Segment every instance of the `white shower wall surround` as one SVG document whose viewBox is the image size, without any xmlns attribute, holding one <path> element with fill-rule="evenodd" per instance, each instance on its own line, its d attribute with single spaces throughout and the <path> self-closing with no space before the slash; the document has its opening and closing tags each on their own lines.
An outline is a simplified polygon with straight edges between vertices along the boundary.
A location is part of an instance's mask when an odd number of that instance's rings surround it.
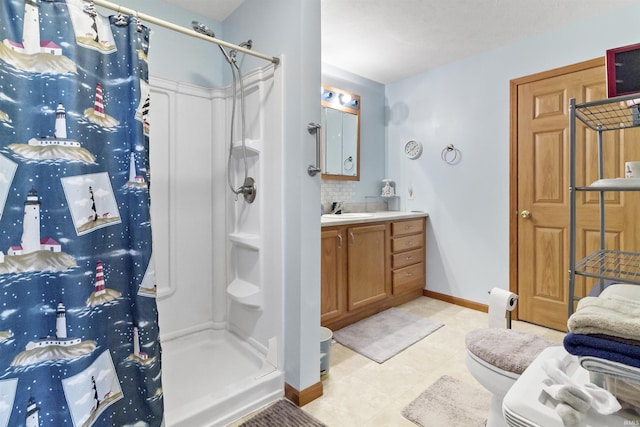
<svg viewBox="0 0 640 427">
<path fill-rule="evenodd" d="M 282 101 L 281 66 L 267 65 L 245 75 L 247 160 L 249 173 L 257 182 L 257 197 L 253 204 L 246 204 L 241 197 L 237 202 L 228 187 L 226 171 L 232 98 L 231 88 L 206 88 L 151 77 L 151 176 L 152 220 L 160 329 L 163 349 L 163 389 L 165 401 L 165 425 L 179 427 L 222 426 L 283 395 L 283 256 L 282 195 Z M 235 141 L 231 166 L 235 187 L 242 183 L 244 175 L 240 146 L 240 114 L 236 113 Z"/>
</svg>

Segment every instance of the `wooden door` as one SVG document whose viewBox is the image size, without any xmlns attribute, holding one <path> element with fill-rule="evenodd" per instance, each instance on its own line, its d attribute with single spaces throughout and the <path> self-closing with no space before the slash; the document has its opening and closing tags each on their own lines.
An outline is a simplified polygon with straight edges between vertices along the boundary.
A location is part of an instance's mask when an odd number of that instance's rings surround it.
<svg viewBox="0 0 640 427">
<path fill-rule="evenodd" d="M 347 268 L 348 274 L 347 286 L 348 290 L 348 310 L 353 310 L 377 301 L 384 300 L 390 293 L 386 271 L 388 233 L 386 224 L 376 224 L 350 227 L 347 229 L 348 253 L 348 264 Z"/>
<path fill-rule="evenodd" d="M 518 319 L 566 331 L 568 301 L 568 286 L 569 194 L 568 190 L 569 164 L 568 106 L 570 98 L 576 98 L 578 103 L 606 98 L 604 62 L 600 59 L 592 61 L 526 78 L 526 81 L 517 82 L 517 142 L 515 147 L 516 157 L 517 183 L 516 205 L 513 213 L 516 226 L 517 276 L 516 291 L 519 295 Z M 606 237 L 608 248 L 622 250 L 637 249 L 634 215 L 638 209 L 637 193 L 611 193 L 605 193 L 606 206 Z M 579 192 L 577 196 L 577 254 L 578 260 L 599 247 L 598 192 Z M 609 132 L 604 137 L 605 177 L 624 177 L 624 162 L 633 159 L 640 159 L 640 140 L 630 143 L 635 131 Z M 596 133 L 579 123 L 577 129 L 577 186 L 586 185 L 597 179 L 597 156 Z M 580 278 L 577 283 L 577 295 L 586 296 L 595 281 Z"/>
<path fill-rule="evenodd" d="M 345 238 L 345 228 L 335 228 L 321 231 L 321 324 L 323 325 L 327 322 L 339 317 L 346 312 L 346 288 L 345 279 L 346 263 Z"/>
</svg>

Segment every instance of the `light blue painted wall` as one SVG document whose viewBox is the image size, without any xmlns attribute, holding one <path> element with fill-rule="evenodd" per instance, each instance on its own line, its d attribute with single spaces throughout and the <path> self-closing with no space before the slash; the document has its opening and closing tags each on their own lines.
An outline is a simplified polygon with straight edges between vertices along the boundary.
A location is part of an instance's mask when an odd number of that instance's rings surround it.
<svg viewBox="0 0 640 427">
<path fill-rule="evenodd" d="M 322 83 L 337 88 L 342 89 L 361 96 L 360 127 L 360 181 L 353 184 L 355 199 L 351 202 L 365 203 L 365 196 L 376 196 L 380 194 L 382 179 L 386 178 L 385 173 L 385 86 L 381 84 L 327 64 L 322 64 Z"/>
<path fill-rule="evenodd" d="M 175 81 L 186 82 L 205 87 L 213 87 L 222 86 L 224 73 L 222 57 L 216 45 L 152 24 L 143 22 L 152 29 L 149 54 L 149 62 L 152 75 Z M 221 23 L 201 16 L 194 13 L 160 0 L 122 0 L 116 3 L 144 14 L 170 22 L 183 27 L 190 28 L 193 20 L 199 21 L 212 28 L 218 37 L 223 38 Z M 113 15 L 117 12 L 103 8 L 99 8 L 102 15 Z"/>
<path fill-rule="evenodd" d="M 389 109 L 387 143 L 388 168 L 390 176 L 399 176 L 398 189 L 403 198 L 404 208 L 424 210 L 430 213 L 427 237 L 427 289 L 481 303 L 488 303 L 487 291 L 494 286 L 509 288 L 509 84 L 512 79 L 603 56 L 606 49 L 639 42 L 640 38 L 634 28 L 640 15 L 640 6 L 633 6 L 614 12 L 610 12 L 593 19 L 479 55 L 387 86 L 386 92 Z M 419 160 L 408 160 L 402 153 L 403 143 L 410 139 L 416 139 L 424 143 L 424 153 Z M 452 144 L 461 151 L 462 161 L 456 165 L 449 165 L 441 160 L 441 152 L 447 144 Z M 404 198 L 410 185 L 414 190 L 414 201 Z"/>
</svg>

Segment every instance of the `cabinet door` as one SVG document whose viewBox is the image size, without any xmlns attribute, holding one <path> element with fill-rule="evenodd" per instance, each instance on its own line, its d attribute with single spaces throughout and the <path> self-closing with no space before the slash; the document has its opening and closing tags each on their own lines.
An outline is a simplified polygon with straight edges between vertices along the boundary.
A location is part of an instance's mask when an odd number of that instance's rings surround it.
<svg viewBox="0 0 640 427">
<path fill-rule="evenodd" d="M 348 251 L 347 283 L 348 295 L 348 310 L 353 310 L 371 303 L 383 300 L 390 294 L 386 272 L 386 263 L 388 247 L 388 229 L 386 224 L 377 224 L 373 225 L 349 227 L 347 231 Z"/>
<path fill-rule="evenodd" d="M 321 232 L 321 323 L 324 323 L 340 316 L 346 311 L 346 297 L 345 274 L 346 253 L 343 249 L 346 243 L 345 238 L 345 228 L 329 229 Z"/>
</svg>

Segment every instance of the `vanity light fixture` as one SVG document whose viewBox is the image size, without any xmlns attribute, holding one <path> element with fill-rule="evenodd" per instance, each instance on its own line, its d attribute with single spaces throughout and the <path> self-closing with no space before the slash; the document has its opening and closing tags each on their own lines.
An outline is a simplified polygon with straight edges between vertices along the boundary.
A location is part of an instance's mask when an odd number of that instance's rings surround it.
<svg viewBox="0 0 640 427">
<path fill-rule="evenodd" d="M 322 88 L 321 95 L 321 100 L 327 102 L 332 103 L 338 106 L 349 108 L 355 110 L 359 110 L 359 98 L 353 97 L 349 94 Z"/>
</svg>

